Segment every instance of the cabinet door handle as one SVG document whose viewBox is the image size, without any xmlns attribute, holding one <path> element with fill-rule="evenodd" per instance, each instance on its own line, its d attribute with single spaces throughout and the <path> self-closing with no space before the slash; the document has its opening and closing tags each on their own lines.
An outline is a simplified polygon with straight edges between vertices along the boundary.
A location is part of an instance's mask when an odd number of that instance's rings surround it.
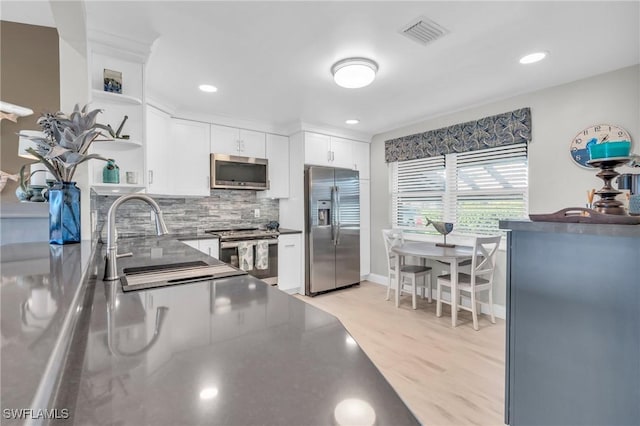
<svg viewBox="0 0 640 426">
<path fill-rule="evenodd" d="M 288 247 L 295 247 L 295 244 L 285 244 L 285 248 Z"/>
<path fill-rule="evenodd" d="M 153 184 L 153 170 L 149 170 L 149 184 Z"/>
<path fill-rule="evenodd" d="M 330 163 L 331 159 L 331 151 L 328 151 L 327 154 L 327 161 L 329 161 Z"/>
<path fill-rule="evenodd" d="M 335 152 L 333 151 L 331 151 L 331 161 L 334 161 L 335 159 Z"/>
</svg>

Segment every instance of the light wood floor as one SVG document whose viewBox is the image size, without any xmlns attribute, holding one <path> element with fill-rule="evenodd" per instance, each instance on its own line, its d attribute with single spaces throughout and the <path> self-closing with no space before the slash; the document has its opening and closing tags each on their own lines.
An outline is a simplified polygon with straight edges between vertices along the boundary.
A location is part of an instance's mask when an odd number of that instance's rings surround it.
<svg viewBox="0 0 640 426">
<path fill-rule="evenodd" d="M 399 309 L 394 307 L 393 296 L 390 301 L 385 301 L 386 287 L 374 283 L 364 282 L 359 286 L 313 297 L 297 296 L 302 300 L 335 315 L 343 324 L 421 422 L 426 425 L 503 425 L 504 393 L 505 321 L 497 319 L 497 324 L 491 324 L 487 316 L 480 314 L 479 321 L 480 331 L 473 330 L 470 311 L 459 311 L 458 327 L 451 329 L 449 305 L 443 305 L 443 317 L 437 318 L 435 314 L 435 302 L 428 304 L 426 300 L 418 300 L 418 310 L 411 309 L 411 295 L 403 295 Z"/>
</svg>

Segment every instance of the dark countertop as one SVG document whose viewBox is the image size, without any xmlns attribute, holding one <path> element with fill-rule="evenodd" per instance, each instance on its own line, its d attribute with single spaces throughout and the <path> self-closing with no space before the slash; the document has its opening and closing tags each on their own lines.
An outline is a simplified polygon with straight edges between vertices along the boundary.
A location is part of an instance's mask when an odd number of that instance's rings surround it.
<svg viewBox="0 0 640 426">
<path fill-rule="evenodd" d="M 2 384 L 2 408 L 29 408 L 39 388 L 46 394 L 51 384 L 42 379 L 46 376 L 54 374 L 61 365 L 46 366 L 57 345 L 68 342 L 70 337 L 65 323 L 72 307 L 78 302 L 82 283 L 91 263 L 92 249 L 90 242 L 60 246 L 41 242 L 4 245 L 0 247 L 1 265 L 1 318 L 0 327 L 2 334 L 1 380 Z"/>
<path fill-rule="evenodd" d="M 627 237 L 640 237 L 640 225 L 623 225 L 601 224 L 575 223 L 551 222 L 539 222 L 511 220 L 501 220 L 499 225 L 500 229 L 504 229 L 518 231 L 543 232 L 552 233 L 563 233 L 586 234 Z"/>
<path fill-rule="evenodd" d="M 397 394 L 336 318 L 248 275 L 123 293 L 119 282 L 113 284 L 94 279 L 88 284 L 94 291 L 85 300 L 82 339 L 75 339 L 69 356 L 77 359 L 65 370 L 56 400 L 58 408 L 70 408 L 73 424 L 165 424 L 169 425 L 204 424 L 242 425 L 259 424 L 305 425 L 336 424 L 333 418 L 336 406 L 364 404 L 375 414 L 377 424 L 418 424 L 416 419 Z M 119 240 L 120 252 L 133 251 L 135 257 L 118 259 L 120 269 L 142 263 L 159 263 L 206 259 L 212 263 L 219 262 L 172 238 L 150 238 Z M 101 278 L 104 266 L 102 260 L 92 270 Z M 11 374 L 20 374 L 21 367 Z M 5 374 L 3 349 L 3 379 Z M 9 406 L 3 397 L 3 406 Z"/>
</svg>

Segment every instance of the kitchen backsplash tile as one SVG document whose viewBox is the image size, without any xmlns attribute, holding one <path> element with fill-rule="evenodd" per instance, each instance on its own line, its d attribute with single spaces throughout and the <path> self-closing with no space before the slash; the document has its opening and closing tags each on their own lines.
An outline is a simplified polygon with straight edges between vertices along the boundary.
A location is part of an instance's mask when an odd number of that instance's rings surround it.
<svg viewBox="0 0 640 426">
<path fill-rule="evenodd" d="M 255 191 L 229 190 L 212 190 L 209 197 L 185 198 L 174 197 L 168 198 L 154 197 L 160 206 L 164 216 L 167 226 L 172 233 L 186 234 L 201 233 L 205 230 L 239 227 L 254 227 L 263 226 L 270 221 L 279 220 L 279 200 L 257 198 Z M 118 208 L 116 220 L 116 227 L 120 233 L 146 234 L 155 235 L 155 227 L 152 220 L 149 206 L 144 202 L 131 200 Z M 91 209 L 97 214 L 91 216 L 97 221 L 96 231 L 99 235 L 104 225 L 109 207 L 119 197 L 98 195 L 92 191 Z M 254 218 L 255 209 L 260 209 L 260 218 Z"/>
</svg>

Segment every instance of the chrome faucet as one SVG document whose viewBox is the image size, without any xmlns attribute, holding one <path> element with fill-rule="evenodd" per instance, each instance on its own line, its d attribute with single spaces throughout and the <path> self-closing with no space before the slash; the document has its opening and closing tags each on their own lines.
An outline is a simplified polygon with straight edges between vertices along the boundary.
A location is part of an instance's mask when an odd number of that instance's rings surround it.
<svg viewBox="0 0 640 426">
<path fill-rule="evenodd" d="M 150 205 L 155 215 L 156 232 L 158 236 L 165 235 L 169 233 L 164 221 L 162 213 L 159 206 L 155 200 L 148 196 L 143 194 L 131 194 L 118 197 L 110 207 L 107 214 L 107 248 L 105 270 L 103 281 L 114 281 L 119 278 L 117 268 L 117 257 L 131 256 L 131 253 L 117 254 L 117 232 L 115 224 L 115 215 L 119 206 L 125 202 L 131 200 L 140 200 L 145 202 Z"/>
</svg>

